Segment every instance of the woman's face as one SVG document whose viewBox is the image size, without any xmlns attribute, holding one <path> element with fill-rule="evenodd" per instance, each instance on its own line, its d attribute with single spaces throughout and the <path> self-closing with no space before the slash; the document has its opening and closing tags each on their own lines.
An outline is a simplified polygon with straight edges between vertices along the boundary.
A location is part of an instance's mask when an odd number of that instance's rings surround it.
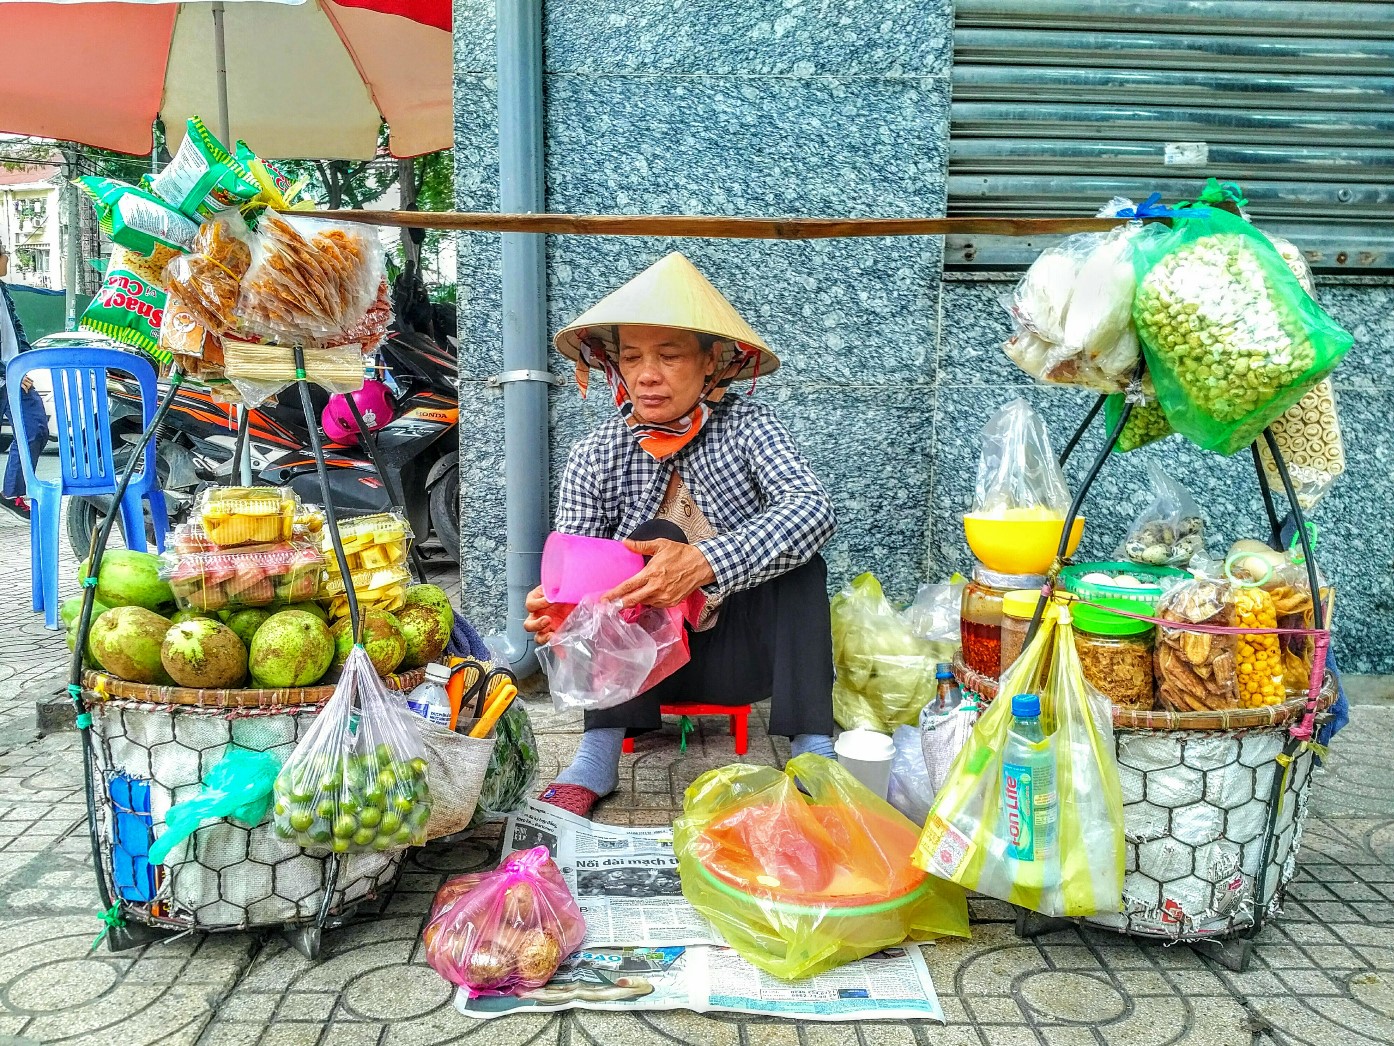
<svg viewBox="0 0 1394 1046">
<path fill-rule="evenodd" d="M 638 420 L 648 424 L 662 425 L 676 421 L 695 407 L 708 380 L 716 368 L 715 351 L 703 348 L 695 333 L 665 327 L 620 325 L 619 330 L 619 370 L 632 398 Z"/>
</svg>

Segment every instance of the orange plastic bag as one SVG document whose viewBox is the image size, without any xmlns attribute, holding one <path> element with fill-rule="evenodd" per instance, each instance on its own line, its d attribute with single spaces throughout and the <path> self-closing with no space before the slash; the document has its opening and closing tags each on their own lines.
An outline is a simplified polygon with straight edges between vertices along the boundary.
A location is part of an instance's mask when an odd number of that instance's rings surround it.
<svg viewBox="0 0 1394 1046">
<path fill-rule="evenodd" d="M 812 976 L 906 940 L 968 935 L 966 899 L 961 887 L 923 874 L 910 863 L 919 828 L 834 762 L 814 754 L 791 759 L 783 773 L 771 767 L 736 764 L 705 773 L 687 791 L 683 814 L 673 826 L 684 896 L 718 928 L 729 944 L 747 960 L 782 979 Z"/>
</svg>

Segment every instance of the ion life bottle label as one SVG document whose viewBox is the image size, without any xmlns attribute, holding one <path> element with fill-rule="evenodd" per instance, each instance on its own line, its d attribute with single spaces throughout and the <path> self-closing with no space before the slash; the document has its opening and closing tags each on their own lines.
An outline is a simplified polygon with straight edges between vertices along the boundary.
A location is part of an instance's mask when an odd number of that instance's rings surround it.
<svg viewBox="0 0 1394 1046">
<path fill-rule="evenodd" d="M 1029 766 L 1003 762 L 1003 811 L 1007 858 L 1030 863 L 1035 860 L 1035 809 L 1033 768 Z"/>
</svg>

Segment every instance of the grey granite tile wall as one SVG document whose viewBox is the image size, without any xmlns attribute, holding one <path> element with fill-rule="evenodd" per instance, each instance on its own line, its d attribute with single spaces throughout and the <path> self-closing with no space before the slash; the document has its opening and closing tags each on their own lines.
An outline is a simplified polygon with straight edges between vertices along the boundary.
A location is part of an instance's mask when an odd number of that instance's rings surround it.
<svg viewBox="0 0 1394 1046">
<path fill-rule="evenodd" d="M 828 0 L 761 0 L 741 5 L 684 0 L 669 5 L 545 5 L 547 207 L 558 212 L 816 216 L 937 214 L 944 210 L 951 11 L 949 0 L 878 0 L 851 11 Z M 827 553 L 835 586 L 864 569 L 877 569 L 894 595 L 909 599 L 924 573 L 936 418 L 933 411 L 942 246 L 938 239 L 787 242 L 548 237 L 549 330 L 553 331 L 670 250 L 682 249 L 768 340 L 785 363 L 778 376 L 760 381 L 756 394 L 774 402 L 833 494 L 842 526 Z M 465 234 L 460 240 L 462 547 L 465 610 L 486 630 L 501 625 L 505 596 L 501 397 L 483 383 L 500 368 L 499 246 L 496 237 Z M 457 204 L 464 209 L 497 210 L 497 131 L 493 7 L 487 0 L 455 0 Z M 553 489 L 570 444 L 612 410 L 608 393 L 598 382 L 586 403 L 571 384 L 551 393 Z M 569 378 L 573 368 L 553 352 L 552 370 Z"/>
<path fill-rule="evenodd" d="M 1343 667 L 1354 672 L 1394 672 L 1394 527 L 1389 526 L 1389 504 L 1394 493 L 1389 462 L 1394 462 L 1394 367 L 1388 347 L 1394 345 L 1394 286 L 1322 284 L 1318 295 L 1333 316 L 1355 335 L 1355 347 L 1335 373 L 1349 471 L 1311 515 L 1318 528 L 1318 561 L 1339 592 L 1335 649 Z M 981 426 L 996 409 L 1023 395 L 1045 418 L 1057 451 L 1069 437 L 1093 399 L 1086 393 L 1035 385 L 1003 356 L 999 347 L 1011 327 L 996 298 L 1012 288 L 1011 282 L 986 280 L 944 282 L 942 331 L 936 400 L 929 558 L 930 573 L 942 574 L 972 566 L 958 517 L 970 507 Z M 1103 469 L 1085 507 L 1086 527 L 1080 555 L 1095 558 L 1110 554 L 1133 519 L 1149 502 L 1146 465 L 1154 461 L 1187 487 L 1210 523 L 1208 547 L 1221 551 L 1239 537 L 1265 537 L 1266 522 L 1250 457 L 1244 452 L 1228 459 L 1202 452 L 1177 435 L 1136 452 L 1114 456 Z M 1105 437 L 1100 419 L 1073 456 L 1066 471 L 1072 490 Z"/>
</svg>

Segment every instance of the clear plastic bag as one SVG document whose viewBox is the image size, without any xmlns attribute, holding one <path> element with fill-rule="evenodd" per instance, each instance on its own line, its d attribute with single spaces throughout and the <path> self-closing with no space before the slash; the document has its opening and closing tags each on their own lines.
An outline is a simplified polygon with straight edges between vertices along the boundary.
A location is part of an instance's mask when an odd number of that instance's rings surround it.
<svg viewBox="0 0 1394 1046">
<path fill-rule="evenodd" d="M 1312 389 L 1297 403 L 1271 424 L 1270 428 L 1282 454 L 1301 507 L 1309 512 L 1323 499 L 1346 469 L 1346 459 L 1332 380 L 1327 379 Z M 1260 459 L 1271 486 L 1276 492 L 1283 489 L 1280 475 L 1265 440 L 1258 441 Z"/>
<path fill-rule="evenodd" d="M 984 425 L 972 515 L 988 518 L 1062 518 L 1071 504 L 1062 471 L 1052 450 L 1044 424 L 1025 399 L 1015 399 L 1000 410 Z"/>
<path fill-rule="evenodd" d="M 887 798 L 890 804 L 918 826 L 923 826 L 933 801 L 934 791 L 922 748 L 920 730 L 915 726 L 899 726 L 892 735 L 895 751 L 892 762 Z"/>
<path fill-rule="evenodd" d="M 638 621 L 624 611 L 620 603 L 589 596 L 577 604 L 549 642 L 538 651 L 539 660 L 547 676 L 553 701 L 558 709 L 601 709 L 623 704 L 639 694 L 647 678 L 661 660 L 660 643 L 666 655 L 668 643 L 681 641 L 666 631 L 672 626 L 667 615 L 649 615 Z M 650 626 L 664 630 L 659 634 L 650 633 Z"/>
<path fill-rule="evenodd" d="M 1133 223 L 1104 234 L 1083 234 L 1067 238 L 1058 246 L 1042 251 L 1005 303 L 1018 327 L 1003 349 L 1028 374 L 1048 383 L 1072 385 L 1104 392 L 1123 391 L 1135 372 L 1140 351 L 1131 313 L 1137 279 L 1131 261 L 1130 241 L 1139 226 Z"/>
<path fill-rule="evenodd" d="M 447 881 L 438 892 L 424 935 L 427 962 L 447 981 L 465 989 L 471 995 L 506 995 L 516 991 L 537 988 L 549 981 L 559 965 L 582 945 L 586 930 L 584 919 L 557 866 L 544 847 L 511 853 L 494 872 L 459 877 Z"/>
<path fill-rule="evenodd" d="M 189 253 L 173 258 L 164 268 L 164 285 L 191 315 L 197 324 L 212 334 L 220 335 L 235 329 L 238 323 L 238 305 L 242 281 L 252 262 L 251 234 L 238 212 L 229 211 L 203 223 L 194 237 Z"/>
<path fill-rule="evenodd" d="M 903 612 L 906 623 L 914 634 L 932 643 L 941 644 L 938 652 L 948 654 L 938 659 L 946 663 L 952 660 L 953 649 L 959 645 L 962 595 L 967 580 L 956 574 L 950 581 L 943 583 L 925 583 L 919 587 L 914 602 Z"/>
<path fill-rule="evenodd" d="M 1193 557 L 1204 552 L 1205 521 L 1188 491 L 1153 461 L 1146 467 L 1153 497 L 1151 502 L 1134 520 L 1114 556 L 1115 560 L 1128 561 L 1144 565 L 1184 567 L 1190 564 Z"/>
<path fill-rule="evenodd" d="M 1217 209 L 1198 210 L 1177 221 L 1170 231 L 1136 238 L 1134 260 L 1140 280 L 1133 314 L 1160 402 L 1174 428 L 1203 448 L 1228 455 L 1250 444 L 1266 425 L 1276 419 L 1330 373 L 1352 345 L 1352 338 L 1311 299 L 1266 236 L 1240 218 Z"/>
<path fill-rule="evenodd" d="M 913 859 L 916 866 L 974 890 L 1053 917 L 1071 917 L 1120 911 L 1124 865 L 1123 808 L 1109 704 L 1085 683 L 1067 608 L 1052 603 L 1034 640 L 1002 678 L 998 695 L 978 722 L 936 799 Z M 1012 857 L 1008 850 L 1023 814 L 1016 810 L 1005 786 L 1004 755 L 1013 721 L 1012 706 L 1015 695 L 1038 692 L 1036 684 L 1047 650 L 1053 651 L 1048 679 L 1041 697 L 1042 722 L 1054 757 L 1057 842 L 1030 861 Z"/>
<path fill-rule="evenodd" d="M 224 756 L 202 777 L 202 788 L 194 797 L 175 803 L 166 813 L 163 831 L 150 847 L 149 860 L 152 865 L 162 864 L 174 848 L 190 837 L 207 820 L 227 818 L 249 827 L 255 827 L 263 821 L 271 805 L 275 779 L 281 762 L 273 753 L 230 746 Z"/>
<path fill-rule="evenodd" d="M 889 604 L 876 577 L 866 572 L 852 581 L 831 603 L 835 677 L 833 692 L 834 719 L 845 729 L 866 728 L 889 734 L 896 726 L 917 723 L 921 709 L 936 696 L 936 665 L 943 660 L 943 644 L 933 644 L 914 633 L 906 619 Z"/>
<path fill-rule="evenodd" d="M 276 834 L 295 841 L 304 848 L 345 853 L 390 850 L 424 844 L 432 807 L 420 718 L 407 710 L 400 695 L 388 693 L 362 646 L 352 648 L 335 691 L 277 776 L 273 812 Z"/>
<path fill-rule="evenodd" d="M 917 827 L 833 761 L 811 754 L 790 759 L 783 773 L 771 767 L 736 764 L 707 772 L 690 785 L 673 836 L 684 896 L 718 928 L 728 943 L 745 959 L 779 978 L 794 979 L 811 976 L 909 939 L 925 940 L 944 935 L 969 936 L 965 895 L 959 887 L 925 875 L 909 864 Z"/>
<path fill-rule="evenodd" d="M 1264 707 L 1280 704 L 1286 697 L 1283 647 L 1277 634 L 1220 634 L 1187 629 L 1186 625 L 1210 625 L 1273 630 L 1278 626 L 1277 608 L 1272 596 L 1261 585 L 1244 580 L 1199 578 L 1171 588 L 1158 604 L 1156 617 L 1177 622 L 1177 627 L 1159 626 L 1156 643 L 1156 677 L 1160 706 L 1182 712 Z"/>
<path fill-rule="evenodd" d="M 244 328 L 264 338 L 319 341 L 336 339 L 361 322 L 378 295 L 385 268 L 382 244 L 374 232 L 361 226 L 269 211 L 259 220 L 252 261 L 243 281 L 238 307 Z"/>
</svg>

